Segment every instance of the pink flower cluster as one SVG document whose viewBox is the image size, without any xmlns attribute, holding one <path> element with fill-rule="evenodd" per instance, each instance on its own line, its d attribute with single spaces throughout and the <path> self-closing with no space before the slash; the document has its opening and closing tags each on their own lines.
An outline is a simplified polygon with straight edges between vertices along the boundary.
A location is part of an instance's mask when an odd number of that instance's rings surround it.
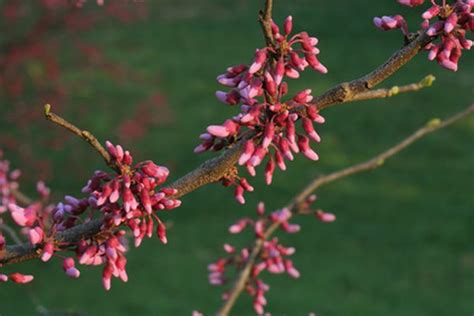
<svg viewBox="0 0 474 316">
<path fill-rule="evenodd" d="M 325 74 L 328 70 L 318 61 L 319 50 L 316 46 L 319 40 L 303 32 L 290 36 L 293 26 L 291 15 L 284 21 L 282 33 L 276 23 L 272 24 L 274 44 L 257 50 L 253 62 L 249 65 L 239 65 L 228 68 L 226 73 L 217 77 L 219 83 L 230 88 L 229 92 L 217 91 L 215 96 L 222 102 L 229 105 L 240 105 L 240 113 L 219 125 L 208 126 L 206 133 L 199 135 L 202 143 L 195 148 L 196 153 L 212 150 L 217 151 L 227 147 L 241 139 L 246 139 L 242 154 L 238 162 L 240 166 L 245 166 L 251 176 L 256 176 L 255 168 L 263 163 L 266 157 L 265 178 L 267 184 L 271 184 L 273 174 L 277 166 L 282 170 L 286 170 L 285 160 L 294 160 L 293 154 L 300 152 L 309 159 L 318 160 L 318 155 L 310 146 L 310 140 L 320 143 L 321 139 L 312 123 L 323 123 L 324 119 L 318 112 L 315 106 L 311 104 L 313 97 L 310 89 L 303 90 L 292 97 L 286 97 L 289 87 L 284 77 L 297 78 L 308 67 Z M 244 178 L 239 178 L 236 174 L 223 179 L 224 185 L 236 185 L 235 195 L 238 202 L 244 203 L 243 192 L 254 190 Z M 304 133 L 297 132 L 296 123 L 299 119 Z"/>
<path fill-rule="evenodd" d="M 157 215 L 157 212 L 170 210 L 180 206 L 181 202 L 171 197 L 178 192 L 171 188 L 159 188 L 166 180 L 169 174 L 168 169 L 157 165 L 150 161 L 141 162 L 134 165 L 132 156 L 119 145 L 115 146 L 107 141 L 106 146 L 114 163 L 120 170 L 119 174 L 110 174 L 103 171 L 96 171 L 82 191 L 89 195 L 81 199 L 70 196 L 66 196 L 63 202 L 45 207 L 41 202 L 35 202 L 25 207 L 19 206 L 11 197 L 7 199 L 7 205 L 14 223 L 22 228 L 31 244 L 41 249 L 41 260 L 45 262 L 50 260 L 55 252 L 60 250 L 63 245 L 75 250 L 79 263 L 85 265 L 104 265 L 102 281 L 106 290 L 110 289 L 112 275 L 126 282 L 128 278 L 125 270 L 126 262 L 125 253 L 127 249 L 126 231 L 118 228 L 125 226 L 131 230 L 136 248 L 140 245 L 144 237 L 152 237 L 155 230 L 158 237 L 162 243 L 167 243 L 166 229 L 165 225 Z M 86 223 L 98 217 L 102 220 L 101 233 L 94 237 L 81 240 L 76 244 L 64 244 L 57 241 L 56 234 L 82 223 Z M 63 269 L 68 276 L 75 278 L 80 277 L 80 272 L 75 266 L 74 258 L 69 257 L 63 260 Z M 48 198 L 49 190 L 41 182 L 37 187 L 44 201 Z M 2 204 L 9 195 L 2 192 Z M 0 180 L 5 175 L 0 170 Z"/>
<path fill-rule="evenodd" d="M 260 202 L 257 207 L 257 220 L 250 218 L 242 218 L 229 227 L 229 232 L 233 234 L 240 233 L 249 227 L 253 230 L 257 239 L 261 239 L 263 242 L 262 248 L 257 257 L 253 265 L 250 277 L 246 285 L 246 291 L 253 299 L 253 306 L 256 313 L 260 315 L 264 314 L 264 307 L 267 303 L 265 296 L 265 292 L 269 291 L 269 286 L 261 280 L 261 273 L 266 271 L 272 274 L 280 274 L 285 273 L 294 278 L 298 278 L 300 275 L 299 271 L 294 267 L 293 262 L 289 257 L 295 253 L 295 248 L 282 246 L 276 237 L 269 239 L 266 229 L 271 225 L 278 223 L 280 229 L 288 233 L 295 233 L 300 230 L 300 226 L 289 222 L 293 214 L 288 208 L 277 210 L 266 216 L 264 203 Z M 226 274 L 230 268 L 234 268 L 238 271 L 242 269 L 246 264 L 252 251 L 251 247 L 244 247 L 239 251 L 230 244 L 224 244 L 224 250 L 228 256 L 220 259 L 208 266 L 210 284 L 220 286 L 226 284 L 227 279 Z M 314 213 L 318 219 L 324 222 L 331 222 L 335 220 L 335 215 L 318 210 Z M 302 207 L 308 210 L 310 206 L 316 199 L 315 195 L 308 197 Z M 224 293 L 223 298 L 225 301 L 228 297 L 229 293 Z"/>
<path fill-rule="evenodd" d="M 473 11 L 474 5 L 474 0 L 458 0 L 448 3 L 444 0 L 439 4 L 434 0 L 431 1 L 432 6 L 422 14 L 423 22 L 421 26 L 425 30 L 427 35 L 440 38 L 439 42 L 431 42 L 424 48 L 429 51 L 428 60 L 437 60 L 438 64 L 445 68 L 456 72 L 458 68 L 458 62 L 462 54 L 462 50 L 469 50 L 473 45 L 473 41 L 466 38 L 466 33 L 469 31 L 474 32 L 474 15 Z M 405 35 L 408 35 L 408 29 L 404 18 L 400 15 L 394 16 L 386 16 L 374 18 L 374 24 L 379 28 L 383 30 L 388 30 L 400 28 Z M 424 0 L 397 0 L 401 4 L 413 7 L 424 4 Z M 435 22 L 431 22 L 434 18 L 438 18 Z"/>
<path fill-rule="evenodd" d="M 3 153 L 0 149 L 0 224 L 7 225 L 9 221 L 4 216 L 9 211 L 14 222 L 20 222 L 22 227 L 33 223 L 39 213 L 43 208 L 41 202 L 36 202 L 29 205 L 22 213 L 20 210 L 21 208 L 17 206 L 17 200 L 15 193 L 19 187 L 18 179 L 21 177 L 21 171 L 17 169 L 13 170 L 10 170 L 10 161 L 3 159 Z M 9 281 L 22 284 L 31 282 L 34 278 L 32 275 L 27 275 L 16 272 L 8 274 L 0 273 L 0 282 L 5 282 Z M 43 182 L 38 182 L 37 189 L 43 201 L 48 199 L 49 195 L 49 190 Z M 1 230 L 0 231 L 0 258 L 5 250 L 7 244 L 6 239 Z M 36 232 L 29 234 L 29 229 L 27 228 L 21 231 L 27 235 L 32 235 Z M 46 210 L 52 210 L 52 205 L 44 208 Z"/>
</svg>

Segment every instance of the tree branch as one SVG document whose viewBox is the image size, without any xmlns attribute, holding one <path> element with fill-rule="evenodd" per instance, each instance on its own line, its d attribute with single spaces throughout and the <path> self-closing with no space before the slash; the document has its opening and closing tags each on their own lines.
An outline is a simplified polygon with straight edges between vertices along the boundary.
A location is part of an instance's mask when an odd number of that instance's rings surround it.
<svg viewBox="0 0 474 316">
<path fill-rule="evenodd" d="M 315 98 L 313 102 L 320 110 L 334 104 L 354 101 L 358 94 L 364 93 L 389 77 L 414 57 L 432 38 L 423 33 L 411 42 L 396 52 L 383 64 L 373 71 L 358 79 L 338 85 Z M 236 162 L 240 154 L 240 149 L 246 141 L 245 136 L 220 156 L 207 161 L 197 168 L 171 184 L 171 187 L 178 189 L 178 194 L 174 197 L 181 197 L 207 184 L 219 181 Z M 67 129 L 88 142 L 104 159 L 107 164 L 115 169 L 110 163 L 111 159 L 108 153 L 91 133 L 80 129 L 50 111 L 50 106 L 45 106 L 45 114 L 47 119 Z M 0 255 L 0 264 L 16 263 L 39 257 L 41 251 L 28 244 L 18 246 L 8 246 Z M 62 232 L 58 237 L 59 241 L 67 243 L 75 243 L 85 236 L 93 236 L 100 232 L 101 220 L 97 219 Z M 264 17 L 271 17 L 272 0 L 267 0 Z"/>
<path fill-rule="evenodd" d="M 401 93 L 415 92 L 420 90 L 431 86 L 435 79 L 435 77 L 431 75 L 428 75 L 419 82 L 406 85 L 402 86 L 394 86 L 390 88 L 383 88 L 375 90 L 367 90 L 369 91 L 359 93 L 355 95 L 352 101 L 360 101 L 365 100 L 387 98 L 392 97 L 397 95 Z"/>
<path fill-rule="evenodd" d="M 440 129 L 448 126 L 474 113 L 474 103 L 463 111 L 456 114 L 442 121 L 438 119 L 432 120 L 396 145 L 366 161 L 329 174 L 318 177 L 308 184 L 286 207 L 290 209 L 294 214 L 301 210 L 301 206 L 308 197 L 316 190 L 324 185 L 344 178 L 355 174 L 360 173 L 381 167 L 385 161 L 398 153 L 418 140 Z M 270 237 L 281 224 L 277 222 L 273 222 L 266 230 L 264 234 L 265 239 L 257 239 L 253 247 L 247 262 L 240 273 L 229 294 L 227 299 L 217 314 L 219 316 L 224 316 L 228 315 L 241 293 L 245 288 L 254 264 L 262 248 L 264 240 Z"/>
<path fill-rule="evenodd" d="M 272 29 L 272 18 L 273 0 L 265 0 L 265 6 L 264 10 L 259 12 L 259 21 L 261 25 L 264 36 L 267 46 L 274 46 L 274 41 Z"/>
<path fill-rule="evenodd" d="M 423 32 L 407 45 L 397 51 L 383 64 L 371 72 L 359 78 L 349 82 L 342 83 L 328 90 L 313 100 L 311 104 L 315 105 L 320 110 L 336 104 L 349 102 L 358 100 L 357 96 L 370 90 L 377 85 L 388 78 L 392 75 L 417 55 L 427 44 L 431 42 L 434 38 L 427 35 Z"/>
</svg>

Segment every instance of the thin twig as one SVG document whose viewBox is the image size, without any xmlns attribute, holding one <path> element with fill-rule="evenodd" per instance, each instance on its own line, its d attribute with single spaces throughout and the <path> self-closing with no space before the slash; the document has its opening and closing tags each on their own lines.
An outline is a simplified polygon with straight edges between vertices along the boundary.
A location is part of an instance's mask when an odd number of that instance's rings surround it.
<svg viewBox="0 0 474 316">
<path fill-rule="evenodd" d="M 299 212 L 301 206 L 308 197 L 316 190 L 324 185 L 349 176 L 381 167 L 385 161 L 398 153 L 418 140 L 440 129 L 448 126 L 474 113 L 474 103 L 462 111 L 442 121 L 438 119 L 434 119 L 394 146 L 370 159 L 366 161 L 327 175 L 320 176 L 307 185 L 287 206 L 293 213 Z M 228 298 L 225 302 L 217 314 L 219 316 L 227 316 L 245 287 L 250 276 L 251 271 L 255 262 L 259 255 L 263 245 L 264 239 L 258 239 L 255 242 L 248 260 L 238 277 L 229 293 Z M 279 227 L 280 223 L 274 221 L 266 230 L 264 234 L 267 240 L 275 231 Z"/>
<path fill-rule="evenodd" d="M 273 0 L 265 0 L 265 6 L 264 10 L 259 12 L 259 21 L 261 25 L 264 36 L 267 46 L 274 46 L 274 41 L 272 29 L 272 18 Z"/>
<path fill-rule="evenodd" d="M 51 111 L 51 105 L 47 103 L 44 107 L 44 111 L 46 119 L 68 130 L 74 134 L 81 138 L 90 144 L 102 157 L 108 166 L 117 171 L 120 172 L 120 168 L 113 162 L 110 155 L 104 147 L 100 143 L 94 135 L 88 131 L 80 129 L 60 116 L 52 112 Z"/>
<path fill-rule="evenodd" d="M 371 90 L 364 92 L 355 95 L 352 101 L 360 101 L 365 100 L 387 98 L 392 97 L 397 95 L 401 93 L 415 92 L 420 90 L 424 88 L 431 87 L 435 79 L 435 77 L 431 75 L 428 75 L 419 82 L 401 86 L 394 86 L 390 88 L 383 88 L 375 90 Z"/>
<path fill-rule="evenodd" d="M 359 78 L 352 81 L 339 84 L 320 95 L 314 98 L 311 104 L 316 105 L 320 110 L 336 104 L 345 103 L 357 100 L 357 96 L 370 90 L 392 75 L 417 55 L 427 44 L 431 42 L 434 38 L 427 35 L 423 32 L 412 41 L 401 49 L 397 51 L 383 64 L 371 72 Z"/>
</svg>

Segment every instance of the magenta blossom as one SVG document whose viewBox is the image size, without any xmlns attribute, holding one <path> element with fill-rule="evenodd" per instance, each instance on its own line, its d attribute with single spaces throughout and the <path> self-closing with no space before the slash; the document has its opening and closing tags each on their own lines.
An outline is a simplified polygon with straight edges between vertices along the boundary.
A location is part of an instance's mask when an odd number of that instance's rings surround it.
<svg viewBox="0 0 474 316">
<path fill-rule="evenodd" d="M 282 170 L 286 170 L 285 160 L 294 160 L 293 154 L 300 152 L 310 160 L 318 160 L 319 156 L 309 145 L 310 139 L 318 144 L 321 140 L 313 125 L 324 123 L 324 118 L 320 116 L 315 106 L 310 103 L 313 99 L 310 89 L 303 90 L 292 97 L 286 97 L 288 90 L 287 78 L 298 78 L 301 72 L 309 67 L 321 73 L 327 73 L 326 67 L 318 60 L 319 50 L 316 46 L 319 39 L 309 36 L 305 31 L 291 36 L 293 21 L 291 16 L 285 20 L 282 31 L 274 22 L 272 26 L 274 44 L 256 50 L 253 62 L 249 65 L 240 65 L 229 67 L 225 73 L 216 78 L 219 83 L 230 88 L 230 91 L 216 91 L 216 98 L 227 105 L 240 105 L 240 113 L 219 125 L 210 125 L 200 137 L 202 143 L 195 148 L 196 153 L 212 150 L 217 151 L 230 145 L 250 132 L 252 136 L 245 141 L 238 165 L 245 166 L 251 177 L 256 175 L 256 167 L 265 163 L 265 183 L 271 184 L 276 167 Z M 235 198 L 241 204 L 245 203 L 244 192 L 253 192 L 253 187 L 236 171 L 224 177 L 222 181 L 225 186 L 235 186 Z M 298 132 L 296 126 L 300 120 L 302 133 Z"/>
<path fill-rule="evenodd" d="M 458 67 L 458 62 L 462 54 L 462 50 L 470 50 L 473 45 L 473 41 L 466 38 L 468 32 L 473 32 L 474 28 L 474 16 L 473 11 L 474 5 L 474 1 L 470 0 L 455 0 L 448 4 L 446 0 L 442 1 L 431 0 L 431 6 L 422 15 L 423 20 L 422 27 L 428 36 L 436 38 L 424 48 L 429 51 L 428 59 L 437 61 L 440 66 L 453 71 L 457 71 Z M 404 35 L 408 37 L 408 29 L 404 18 L 399 15 L 391 17 L 387 16 L 374 18 L 374 24 L 382 30 L 401 29 Z M 423 4 L 424 0 L 397 0 L 401 4 L 412 7 L 418 6 Z"/>
</svg>

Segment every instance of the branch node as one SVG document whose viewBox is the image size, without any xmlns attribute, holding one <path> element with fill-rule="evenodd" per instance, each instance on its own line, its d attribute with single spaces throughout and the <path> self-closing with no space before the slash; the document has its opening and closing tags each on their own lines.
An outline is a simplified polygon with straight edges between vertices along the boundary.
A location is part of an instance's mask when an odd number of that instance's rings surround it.
<svg viewBox="0 0 474 316">
<path fill-rule="evenodd" d="M 419 84 L 423 87 L 428 87 L 432 86 L 433 82 L 437 79 L 436 78 L 434 75 L 430 74 L 431 75 L 428 75 L 419 82 Z"/>
<path fill-rule="evenodd" d="M 51 115 L 51 105 L 49 104 L 45 104 L 44 107 L 44 113 L 47 118 L 49 118 Z"/>
<path fill-rule="evenodd" d="M 397 95 L 400 91 L 400 90 L 399 86 L 394 86 L 389 90 L 388 95 L 389 97 Z"/>
<path fill-rule="evenodd" d="M 434 118 L 432 119 L 427 123 L 427 127 L 432 128 L 434 128 L 440 125 L 443 122 L 438 118 Z"/>
</svg>

